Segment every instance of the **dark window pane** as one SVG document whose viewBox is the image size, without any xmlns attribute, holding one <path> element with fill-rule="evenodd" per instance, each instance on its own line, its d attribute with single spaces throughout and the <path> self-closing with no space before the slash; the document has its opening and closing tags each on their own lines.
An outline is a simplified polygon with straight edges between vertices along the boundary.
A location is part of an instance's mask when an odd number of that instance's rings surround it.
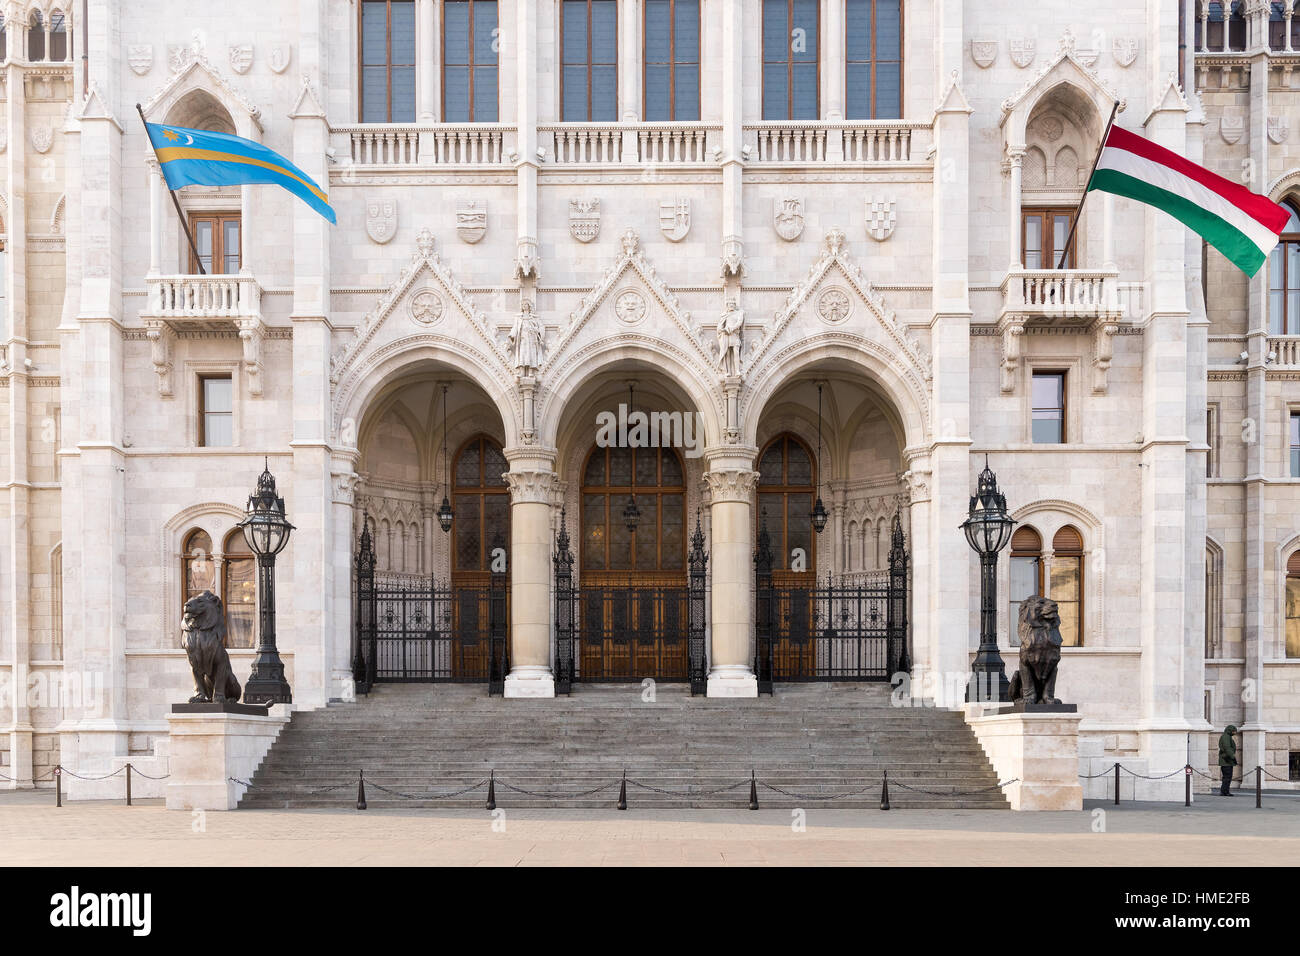
<svg viewBox="0 0 1300 956">
<path fill-rule="evenodd" d="M 595 486 L 604 486 L 606 482 L 606 472 L 605 468 L 606 458 L 606 449 L 597 449 L 589 458 L 583 481 L 584 485 Z"/>
<path fill-rule="evenodd" d="M 670 68 L 667 64 L 657 65 L 647 64 L 645 71 L 645 105 L 646 121 L 655 122 L 672 119 L 670 107 Z"/>
<path fill-rule="evenodd" d="M 876 68 L 876 82 L 875 107 L 873 119 L 895 119 L 901 117 L 901 66 L 897 64 L 878 64 Z"/>
<path fill-rule="evenodd" d="M 764 484 L 783 484 L 783 441 L 777 441 L 772 444 L 763 455 L 759 465 L 760 482 Z"/>
<path fill-rule="evenodd" d="M 391 55 L 393 64 L 415 64 L 415 7 L 414 0 L 403 2 L 394 1 L 391 6 Z"/>
<path fill-rule="evenodd" d="M 847 0 L 845 13 L 846 33 L 846 56 L 849 61 L 867 61 L 871 55 L 872 8 L 874 0 Z"/>
<path fill-rule="evenodd" d="M 563 29 L 563 58 L 565 64 L 585 64 L 587 60 L 587 4 L 578 0 L 567 0 L 564 4 Z"/>
<path fill-rule="evenodd" d="M 415 67 L 394 67 L 392 71 L 392 109 L 391 122 L 413 122 L 415 118 Z"/>
<path fill-rule="evenodd" d="M 483 443 L 484 472 L 483 485 L 487 487 L 503 487 L 507 484 L 502 475 L 509 469 L 501 447 L 491 440 L 486 438 Z"/>
<path fill-rule="evenodd" d="M 850 119 L 871 119 L 871 68 L 869 64 L 858 64 L 850 63 L 847 68 L 846 83 L 846 116 Z"/>
<path fill-rule="evenodd" d="M 478 122 L 498 122 L 498 74 L 496 65 L 491 66 L 478 66 L 475 70 L 474 120 Z"/>
<path fill-rule="evenodd" d="M 362 61 L 364 65 L 378 65 L 387 63 L 387 12 L 385 3 L 368 2 L 363 4 L 362 15 Z"/>
<path fill-rule="evenodd" d="M 635 535 L 636 567 L 642 570 L 652 570 L 658 568 L 658 497 L 654 495 L 639 496 L 637 503 L 640 510 L 640 521 Z"/>
<path fill-rule="evenodd" d="M 494 65 L 498 62 L 497 43 L 498 14 L 497 3 L 478 0 L 474 4 L 474 54 L 476 65 Z"/>
<path fill-rule="evenodd" d="M 204 380 L 204 408 L 207 413 L 230 413 L 232 409 L 232 380 L 228 378 L 212 378 Z"/>
<path fill-rule="evenodd" d="M 764 68 L 763 120 L 789 120 L 787 74 L 787 66 L 783 63 L 778 65 L 766 64 Z"/>
<path fill-rule="evenodd" d="M 786 560 L 790 560 L 791 551 L 796 548 L 803 549 L 807 566 L 811 569 L 813 557 L 811 519 L 812 498 L 807 494 L 789 494 L 787 498 L 787 539 L 785 544 Z"/>
<path fill-rule="evenodd" d="M 811 460 L 803 446 L 792 440 L 787 440 L 787 454 L 788 458 L 786 483 L 790 485 L 810 485 L 813 480 L 813 473 Z"/>
<path fill-rule="evenodd" d="M 224 273 L 229 274 L 238 273 L 240 266 L 240 221 L 236 219 L 227 219 L 222 222 L 223 234 Z"/>
<path fill-rule="evenodd" d="M 663 449 L 661 455 L 661 463 L 662 485 L 668 487 L 681 486 L 683 482 L 681 467 L 679 460 L 674 452 L 668 449 Z"/>
<path fill-rule="evenodd" d="M 793 20 L 791 26 L 791 53 L 794 61 L 816 64 L 818 57 L 818 14 L 819 0 L 793 0 Z"/>
<path fill-rule="evenodd" d="M 699 69 L 697 65 L 692 64 L 675 66 L 676 87 L 675 92 L 675 114 L 672 118 L 682 122 L 698 121 L 700 117 L 700 102 Z"/>
<path fill-rule="evenodd" d="M 496 547 L 509 548 L 509 532 L 510 496 L 505 494 L 483 495 L 484 503 L 486 542 L 484 570 L 490 570 L 491 549 Z"/>
<path fill-rule="evenodd" d="M 763 11 L 763 58 L 765 62 L 785 61 L 788 57 L 788 33 L 787 0 L 764 0 Z"/>
<path fill-rule="evenodd" d="M 444 65 L 467 65 L 469 61 L 470 46 L 469 41 L 469 2 L 446 2 L 443 7 L 443 43 Z"/>
<path fill-rule="evenodd" d="M 676 0 L 674 8 L 674 23 L 676 58 L 677 62 L 699 62 L 699 40 L 700 16 L 698 0 Z"/>
<path fill-rule="evenodd" d="M 627 497 L 620 495 L 610 496 L 610 523 L 609 527 L 610 545 L 608 566 L 610 570 L 628 570 L 632 568 L 632 536 L 622 516 L 623 510 L 627 503 Z M 644 515 L 643 502 L 638 498 L 638 506 Z"/>
<path fill-rule="evenodd" d="M 363 81 L 361 122 L 386 122 L 388 118 L 387 103 L 387 71 L 385 67 L 366 66 L 362 71 Z"/>
<path fill-rule="evenodd" d="M 468 67 L 447 66 L 444 70 L 444 122 L 467 122 L 469 118 L 469 94 L 470 72 Z"/>
<path fill-rule="evenodd" d="M 617 88 L 617 66 L 592 66 L 591 121 L 612 121 L 617 119 L 617 106 L 616 102 Z"/>
<path fill-rule="evenodd" d="M 619 487 L 631 485 L 632 467 L 632 450 L 628 448 L 610 448 L 609 453 L 609 485 Z"/>
<path fill-rule="evenodd" d="M 583 495 L 583 542 L 582 565 L 583 569 L 601 570 L 605 568 L 605 495 Z"/>
<path fill-rule="evenodd" d="M 783 519 L 784 515 L 784 495 L 777 493 L 760 493 L 758 497 L 759 513 L 759 529 L 765 524 L 770 537 L 770 544 L 773 555 L 773 569 L 784 569 L 787 565 L 784 549 Z"/>
<path fill-rule="evenodd" d="M 660 566 L 662 570 L 678 570 L 684 566 L 684 531 L 683 527 L 684 509 L 683 495 L 663 495 L 660 500 L 662 512 L 661 519 L 662 534 L 661 545 L 662 556 Z"/>
<path fill-rule="evenodd" d="M 475 440 L 463 449 L 455 464 L 455 482 L 458 487 L 475 487 L 479 485 L 480 479 L 480 458 L 479 441 Z"/>
<path fill-rule="evenodd" d="M 1062 376 L 1054 374 L 1034 374 L 1033 379 L 1032 400 L 1034 409 L 1044 409 L 1048 408 L 1057 409 L 1061 407 L 1063 380 Z"/>
<path fill-rule="evenodd" d="M 455 514 L 454 525 L 456 545 L 456 570 L 481 570 L 480 495 L 457 495 L 455 503 Z"/>
<path fill-rule="evenodd" d="M 816 63 L 800 63 L 793 66 L 792 71 L 793 120 L 818 120 L 818 72 Z"/>
<path fill-rule="evenodd" d="M 1062 443 L 1062 423 L 1059 417 L 1052 417 L 1048 416 L 1040 417 L 1040 412 L 1035 412 L 1032 424 L 1032 439 L 1034 443 Z"/>
<path fill-rule="evenodd" d="M 642 448 L 635 451 L 636 484 L 643 487 L 654 486 L 658 484 L 658 454 L 654 448 Z"/>
<path fill-rule="evenodd" d="M 594 0 L 591 4 L 591 54 L 593 63 L 616 63 L 617 0 Z"/>
<path fill-rule="evenodd" d="M 894 60 L 901 59 L 901 17 L 899 9 L 899 0 L 875 0 L 876 30 L 875 56 L 879 59 Z"/>
<path fill-rule="evenodd" d="M 669 0 L 647 0 L 645 7 L 645 63 L 665 63 L 669 61 L 670 55 L 672 25 Z"/>
<path fill-rule="evenodd" d="M 583 122 L 588 119 L 587 106 L 587 70 L 585 66 L 565 66 L 563 72 L 564 90 L 563 95 L 562 120 L 566 122 Z"/>
</svg>

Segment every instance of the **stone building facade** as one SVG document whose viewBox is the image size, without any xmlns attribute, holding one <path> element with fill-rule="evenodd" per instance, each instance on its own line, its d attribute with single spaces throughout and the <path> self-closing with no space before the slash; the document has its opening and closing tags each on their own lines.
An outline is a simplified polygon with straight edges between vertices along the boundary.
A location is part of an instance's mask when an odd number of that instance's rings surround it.
<svg viewBox="0 0 1300 956">
<path fill-rule="evenodd" d="M 177 627 L 185 595 L 209 586 L 227 600 L 232 658 L 242 681 L 252 663 L 256 594 L 236 523 L 264 462 L 275 475 L 296 529 L 278 564 L 278 639 L 298 707 L 317 707 L 353 691 L 353 558 L 364 523 L 372 528 L 380 570 L 396 578 L 475 582 L 504 544 L 511 592 L 509 697 L 553 693 L 552 550 L 562 514 L 575 541 L 579 580 L 628 572 L 672 580 L 698 517 L 709 550 L 708 693 L 754 695 L 753 551 L 766 512 L 781 573 L 864 580 L 885 566 L 896 515 L 909 548 L 911 687 L 918 701 L 957 707 L 979 629 L 978 565 L 958 529 L 987 455 L 1021 529 L 1000 565 L 999 638 L 1009 665 L 1015 664 L 1014 602 L 1039 589 L 1061 601 L 1068 631 L 1058 691 L 1081 709 L 1081 772 L 1096 773 L 1118 760 L 1154 776 L 1205 762 L 1217 728 L 1230 721 L 1244 728 L 1245 760 L 1285 779 L 1300 774 L 1300 290 L 1300 245 L 1288 245 L 1251 281 L 1165 214 L 1094 192 L 1084 205 L 1066 269 L 1053 269 L 1108 118 L 1280 201 L 1300 196 L 1300 16 L 1286 3 L 1102 3 L 1085 13 L 948 0 L 309 0 L 219 5 L 11 0 L 4 4 L 0 201 L 4 247 L 0 424 L 4 494 L 0 501 L 0 784 L 28 785 L 56 763 L 94 773 L 154 748 L 169 704 L 190 693 Z M 201 246 L 191 252 L 135 112 L 152 122 L 237 133 L 283 153 L 329 192 L 337 226 L 273 186 L 186 188 L 175 195 Z M 698 424 L 699 444 L 638 461 L 639 537 L 619 530 L 628 481 L 596 446 L 597 416 L 623 404 Z M 444 495 L 454 498 L 454 531 L 444 534 L 435 514 Z M 822 498 L 827 528 L 809 531 L 807 502 Z M 1177 777 L 1143 792 L 1182 794 Z"/>
</svg>

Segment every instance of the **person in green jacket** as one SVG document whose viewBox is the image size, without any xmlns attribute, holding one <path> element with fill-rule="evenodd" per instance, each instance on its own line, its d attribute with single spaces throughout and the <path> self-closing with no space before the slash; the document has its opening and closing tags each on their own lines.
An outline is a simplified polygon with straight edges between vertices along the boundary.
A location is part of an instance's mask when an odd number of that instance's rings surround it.
<svg viewBox="0 0 1300 956">
<path fill-rule="evenodd" d="M 1237 763 L 1236 748 L 1234 737 L 1237 731 L 1236 725 L 1228 725 L 1219 739 L 1218 752 L 1218 762 L 1220 769 L 1222 781 L 1219 795 L 1231 796 L 1230 786 Z"/>
</svg>

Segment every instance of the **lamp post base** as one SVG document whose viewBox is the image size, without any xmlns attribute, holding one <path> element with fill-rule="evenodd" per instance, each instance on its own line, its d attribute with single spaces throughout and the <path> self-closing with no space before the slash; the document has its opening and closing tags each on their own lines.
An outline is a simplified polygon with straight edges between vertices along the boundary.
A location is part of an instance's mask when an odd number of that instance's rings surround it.
<svg viewBox="0 0 1300 956">
<path fill-rule="evenodd" d="M 259 651 L 243 694 L 243 700 L 249 704 L 273 703 L 288 704 L 292 702 L 291 689 L 284 675 L 284 666 L 275 649 Z"/>
<path fill-rule="evenodd" d="M 967 686 L 966 701 L 972 703 L 983 703 L 1006 702 L 1009 698 L 1009 681 L 1005 673 L 1005 665 L 995 648 L 989 656 L 983 650 L 978 654 L 972 666 L 971 676 Z"/>
</svg>

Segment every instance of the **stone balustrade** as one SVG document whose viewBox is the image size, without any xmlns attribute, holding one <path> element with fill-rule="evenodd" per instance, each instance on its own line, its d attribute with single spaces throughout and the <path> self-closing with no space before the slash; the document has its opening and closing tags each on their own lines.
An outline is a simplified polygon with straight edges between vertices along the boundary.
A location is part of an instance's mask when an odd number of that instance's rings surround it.
<svg viewBox="0 0 1300 956">
<path fill-rule="evenodd" d="M 547 150 L 549 161 L 558 166 L 598 166 L 628 164 L 641 165 L 699 165 L 713 160 L 711 153 L 720 138 L 721 126 L 690 123 L 658 124 L 612 124 L 564 123 L 539 127 L 539 141 Z"/>
<path fill-rule="evenodd" d="M 434 125 L 392 124 L 335 126 L 332 131 L 338 137 L 345 137 L 347 159 L 352 165 L 362 167 L 423 166 L 498 166 L 506 162 L 507 134 L 514 128 L 495 124 Z M 335 142 L 336 154 L 344 143 Z"/>
<path fill-rule="evenodd" d="M 747 161 L 754 164 L 799 165 L 849 164 L 856 165 L 904 164 L 925 161 L 929 143 L 929 124 L 894 121 L 836 123 L 818 122 L 763 123 L 744 125 L 744 140 L 750 151 Z"/>
<path fill-rule="evenodd" d="M 214 275 L 175 275 L 146 277 L 147 297 L 148 304 L 141 315 L 170 320 L 195 319 L 199 320 L 226 319 L 234 321 L 261 317 L 261 287 L 251 274 L 241 273 Z"/>
<path fill-rule="evenodd" d="M 1140 286 L 1130 283 L 1120 284 L 1116 271 L 1067 269 L 1016 269 L 1009 271 L 1001 286 L 1003 301 L 1002 312 L 1066 319 L 1101 317 L 1120 317 L 1140 311 Z"/>
<path fill-rule="evenodd" d="M 1272 367 L 1282 367 L 1295 368 L 1300 367 L 1300 335 L 1273 335 L 1268 338 L 1268 352 L 1276 357 L 1270 363 Z"/>
</svg>

